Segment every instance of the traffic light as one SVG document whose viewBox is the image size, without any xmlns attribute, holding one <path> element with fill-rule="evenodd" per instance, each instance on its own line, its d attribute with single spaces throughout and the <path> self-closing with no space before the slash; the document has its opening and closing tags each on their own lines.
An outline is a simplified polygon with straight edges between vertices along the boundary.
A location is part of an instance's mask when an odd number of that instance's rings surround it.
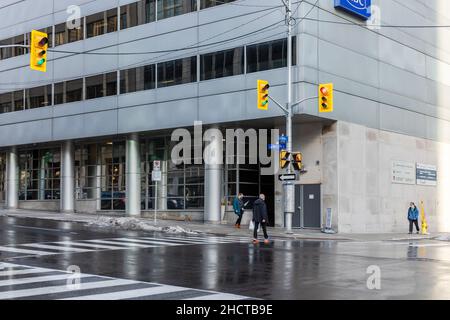
<svg viewBox="0 0 450 320">
<path fill-rule="evenodd" d="M 287 151 L 283 150 L 281 151 L 280 152 L 280 168 L 283 169 L 287 168 L 289 166 L 290 162 L 290 153 Z"/>
<path fill-rule="evenodd" d="M 268 82 L 269 81 L 262 80 L 258 80 L 257 83 L 257 95 L 258 109 L 264 110 L 268 110 L 269 98 L 269 90 L 270 86 Z"/>
<path fill-rule="evenodd" d="M 48 34 L 46 33 L 33 30 L 31 34 L 30 55 L 30 68 L 37 71 L 46 72 L 47 66 L 47 53 L 49 40 L 48 38 Z"/>
<path fill-rule="evenodd" d="M 302 163 L 302 154 L 300 153 L 293 153 L 292 159 L 293 158 L 292 164 L 295 170 L 300 171 L 301 171 L 303 166 Z"/>
<path fill-rule="evenodd" d="M 333 85 L 334 84 L 331 83 L 327 84 L 320 84 L 319 87 L 319 112 L 322 113 L 328 113 L 333 111 Z"/>
</svg>

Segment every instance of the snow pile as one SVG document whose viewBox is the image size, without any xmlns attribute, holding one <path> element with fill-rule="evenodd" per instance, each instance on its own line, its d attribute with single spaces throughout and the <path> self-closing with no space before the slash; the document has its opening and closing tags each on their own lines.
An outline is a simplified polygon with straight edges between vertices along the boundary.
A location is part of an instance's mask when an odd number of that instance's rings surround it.
<svg viewBox="0 0 450 320">
<path fill-rule="evenodd" d="M 450 235 L 443 235 L 439 236 L 433 239 L 436 239 L 434 240 L 446 241 L 450 241 Z"/>
<path fill-rule="evenodd" d="M 130 218 L 124 217 L 120 218 L 108 217 L 100 216 L 95 220 L 88 223 L 89 226 L 102 227 L 111 227 L 126 230 L 132 230 L 152 232 L 156 231 L 158 232 L 175 233 L 198 234 L 197 232 L 191 230 L 185 229 L 179 226 L 170 226 L 162 227 L 153 225 L 151 222 L 144 221 L 134 218 Z"/>
</svg>

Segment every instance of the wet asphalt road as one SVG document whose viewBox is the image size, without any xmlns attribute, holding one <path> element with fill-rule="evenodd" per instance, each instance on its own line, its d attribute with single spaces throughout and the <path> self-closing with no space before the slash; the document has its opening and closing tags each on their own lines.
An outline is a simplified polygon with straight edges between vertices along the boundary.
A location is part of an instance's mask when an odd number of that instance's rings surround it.
<svg viewBox="0 0 450 320">
<path fill-rule="evenodd" d="M 436 241 L 364 242 L 315 241 L 274 239 L 270 245 L 254 245 L 246 238 L 135 232 L 90 227 L 82 224 L 46 220 L 0 217 L 0 299 L 52 299 L 59 298 L 98 299 L 180 299 L 189 298 L 212 299 L 243 299 L 247 298 L 270 299 L 450 299 L 450 243 Z M 67 270 L 71 265 L 80 269 L 82 288 L 67 290 Z M 380 289 L 368 290 L 367 285 L 368 269 L 380 271 Z"/>
</svg>

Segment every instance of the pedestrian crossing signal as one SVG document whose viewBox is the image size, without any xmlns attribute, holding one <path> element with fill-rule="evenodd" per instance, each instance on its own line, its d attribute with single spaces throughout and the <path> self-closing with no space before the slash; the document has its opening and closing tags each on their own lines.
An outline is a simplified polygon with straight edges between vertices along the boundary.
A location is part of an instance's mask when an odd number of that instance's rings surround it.
<svg viewBox="0 0 450 320">
<path fill-rule="evenodd" d="M 47 66 L 47 53 L 49 40 L 48 38 L 48 34 L 40 31 L 33 30 L 31 34 L 30 55 L 30 68 L 37 71 L 46 72 Z"/>
<path fill-rule="evenodd" d="M 290 162 L 290 153 L 287 151 L 283 150 L 281 151 L 280 152 L 280 168 L 283 169 L 287 168 L 289 166 Z"/>
<path fill-rule="evenodd" d="M 295 170 L 300 171 L 301 171 L 303 167 L 302 160 L 302 154 L 300 153 L 293 153 L 292 158 L 293 159 L 292 164 Z"/>
<path fill-rule="evenodd" d="M 333 112 L 333 83 L 329 83 L 327 84 L 320 84 L 319 87 L 319 113 L 326 113 Z"/>
<path fill-rule="evenodd" d="M 264 110 L 268 110 L 269 98 L 269 90 L 270 86 L 268 82 L 269 81 L 262 80 L 258 80 L 257 83 L 257 97 L 258 109 Z"/>
</svg>

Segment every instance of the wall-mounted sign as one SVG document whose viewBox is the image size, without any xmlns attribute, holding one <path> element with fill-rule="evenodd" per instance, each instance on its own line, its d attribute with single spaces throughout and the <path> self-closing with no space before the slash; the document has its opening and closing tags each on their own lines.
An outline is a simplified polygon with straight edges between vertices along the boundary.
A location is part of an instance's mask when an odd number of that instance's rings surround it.
<svg viewBox="0 0 450 320">
<path fill-rule="evenodd" d="M 417 184 L 419 185 L 432 186 L 436 186 L 437 184 L 437 167 L 434 165 L 430 165 L 417 163 L 416 168 L 416 174 Z"/>
<path fill-rule="evenodd" d="M 341 9 L 357 16 L 365 20 L 368 20 L 371 16 L 371 0 L 335 0 L 335 8 Z"/>
<path fill-rule="evenodd" d="M 412 185 L 416 183 L 416 167 L 414 162 L 398 161 L 392 161 L 392 172 L 391 170 L 392 183 L 405 184 L 410 184 Z"/>
</svg>

